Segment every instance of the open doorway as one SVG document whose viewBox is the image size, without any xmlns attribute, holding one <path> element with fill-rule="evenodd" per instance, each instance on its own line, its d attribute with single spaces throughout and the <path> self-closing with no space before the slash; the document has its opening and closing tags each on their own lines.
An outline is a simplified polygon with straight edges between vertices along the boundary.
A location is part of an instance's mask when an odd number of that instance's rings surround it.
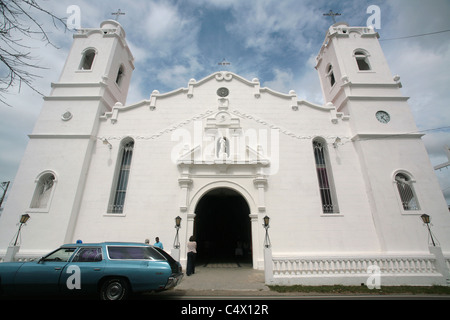
<svg viewBox="0 0 450 320">
<path fill-rule="evenodd" d="M 234 190 L 227 188 L 218 188 L 210 191 L 203 196 L 198 203 L 195 210 L 196 215 L 194 226 L 194 234 L 197 241 L 198 251 L 197 258 L 198 264 L 206 265 L 212 263 L 235 262 L 239 265 L 244 263 L 247 264 L 252 264 L 252 248 L 251 225 L 249 216 L 250 212 L 249 206 L 243 196 Z"/>
</svg>

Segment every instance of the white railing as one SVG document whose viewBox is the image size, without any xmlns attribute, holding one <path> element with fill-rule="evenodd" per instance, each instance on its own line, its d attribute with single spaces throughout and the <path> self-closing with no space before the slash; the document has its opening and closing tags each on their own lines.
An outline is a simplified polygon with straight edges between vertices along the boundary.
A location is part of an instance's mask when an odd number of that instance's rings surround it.
<svg viewBox="0 0 450 320">
<path fill-rule="evenodd" d="M 379 257 L 314 257 L 308 258 L 272 257 L 273 269 L 273 277 L 286 276 L 321 275 L 357 274 L 366 275 L 370 266 L 377 266 L 382 274 L 434 274 L 438 273 L 435 263 L 435 259 L 431 257 L 396 257 L 383 256 Z"/>
<path fill-rule="evenodd" d="M 265 248 L 264 255 L 265 282 L 269 285 L 333 285 L 337 284 L 348 285 L 362 285 L 368 281 L 382 283 L 386 285 L 445 285 L 450 286 L 450 275 L 449 271 L 450 257 L 444 257 L 441 251 L 429 254 L 401 256 L 395 255 L 374 255 L 358 256 L 354 255 L 330 256 L 309 256 L 295 257 L 277 256 L 273 257 L 270 248 Z"/>
<path fill-rule="evenodd" d="M 14 260 L 14 262 L 29 262 L 34 261 L 40 258 L 38 257 L 16 257 Z M 6 262 L 4 260 L 5 257 L 3 256 L 1 257 L 0 258 L 0 263 Z"/>
</svg>

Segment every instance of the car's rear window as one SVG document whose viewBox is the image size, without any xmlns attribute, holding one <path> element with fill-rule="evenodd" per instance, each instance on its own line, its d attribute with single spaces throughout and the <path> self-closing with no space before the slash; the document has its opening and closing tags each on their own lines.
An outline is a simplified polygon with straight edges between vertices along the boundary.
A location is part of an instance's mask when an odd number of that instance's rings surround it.
<svg viewBox="0 0 450 320">
<path fill-rule="evenodd" d="M 154 249 L 150 247 L 136 246 L 138 247 L 128 246 L 107 246 L 108 253 L 109 259 L 121 259 L 130 260 L 128 259 L 137 260 L 166 260 L 163 256 Z"/>
</svg>

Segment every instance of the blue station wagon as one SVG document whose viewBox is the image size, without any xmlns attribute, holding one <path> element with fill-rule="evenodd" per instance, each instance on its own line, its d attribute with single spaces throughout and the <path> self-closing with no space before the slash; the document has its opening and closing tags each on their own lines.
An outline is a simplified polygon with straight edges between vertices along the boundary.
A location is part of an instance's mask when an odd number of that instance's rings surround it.
<svg viewBox="0 0 450 320">
<path fill-rule="evenodd" d="M 118 300 L 125 299 L 131 293 L 166 290 L 175 287 L 181 280 L 183 276 L 181 265 L 162 249 L 139 243 L 107 243 L 88 243 L 66 244 L 36 261 L 30 262 L 10 262 L 0 263 L 0 293 L 6 295 L 16 295 L 20 294 L 37 295 L 83 294 L 88 295 L 95 293 L 103 300 Z"/>
</svg>

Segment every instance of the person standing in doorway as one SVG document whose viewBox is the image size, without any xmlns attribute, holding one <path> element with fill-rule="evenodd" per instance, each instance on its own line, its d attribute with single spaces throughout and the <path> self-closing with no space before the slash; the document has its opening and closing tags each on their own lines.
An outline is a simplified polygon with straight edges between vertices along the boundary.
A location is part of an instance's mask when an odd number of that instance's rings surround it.
<svg viewBox="0 0 450 320">
<path fill-rule="evenodd" d="M 154 245 L 154 246 L 159 247 L 159 248 L 164 249 L 163 246 L 163 244 L 159 241 L 159 237 L 156 237 L 155 240 L 156 241 Z"/>
<path fill-rule="evenodd" d="M 191 236 L 187 244 L 187 266 L 186 275 L 189 276 L 195 273 L 195 261 L 197 250 L 196 252 L 197 244 L 194 237 L 195 236 Z"/>
</svg>

